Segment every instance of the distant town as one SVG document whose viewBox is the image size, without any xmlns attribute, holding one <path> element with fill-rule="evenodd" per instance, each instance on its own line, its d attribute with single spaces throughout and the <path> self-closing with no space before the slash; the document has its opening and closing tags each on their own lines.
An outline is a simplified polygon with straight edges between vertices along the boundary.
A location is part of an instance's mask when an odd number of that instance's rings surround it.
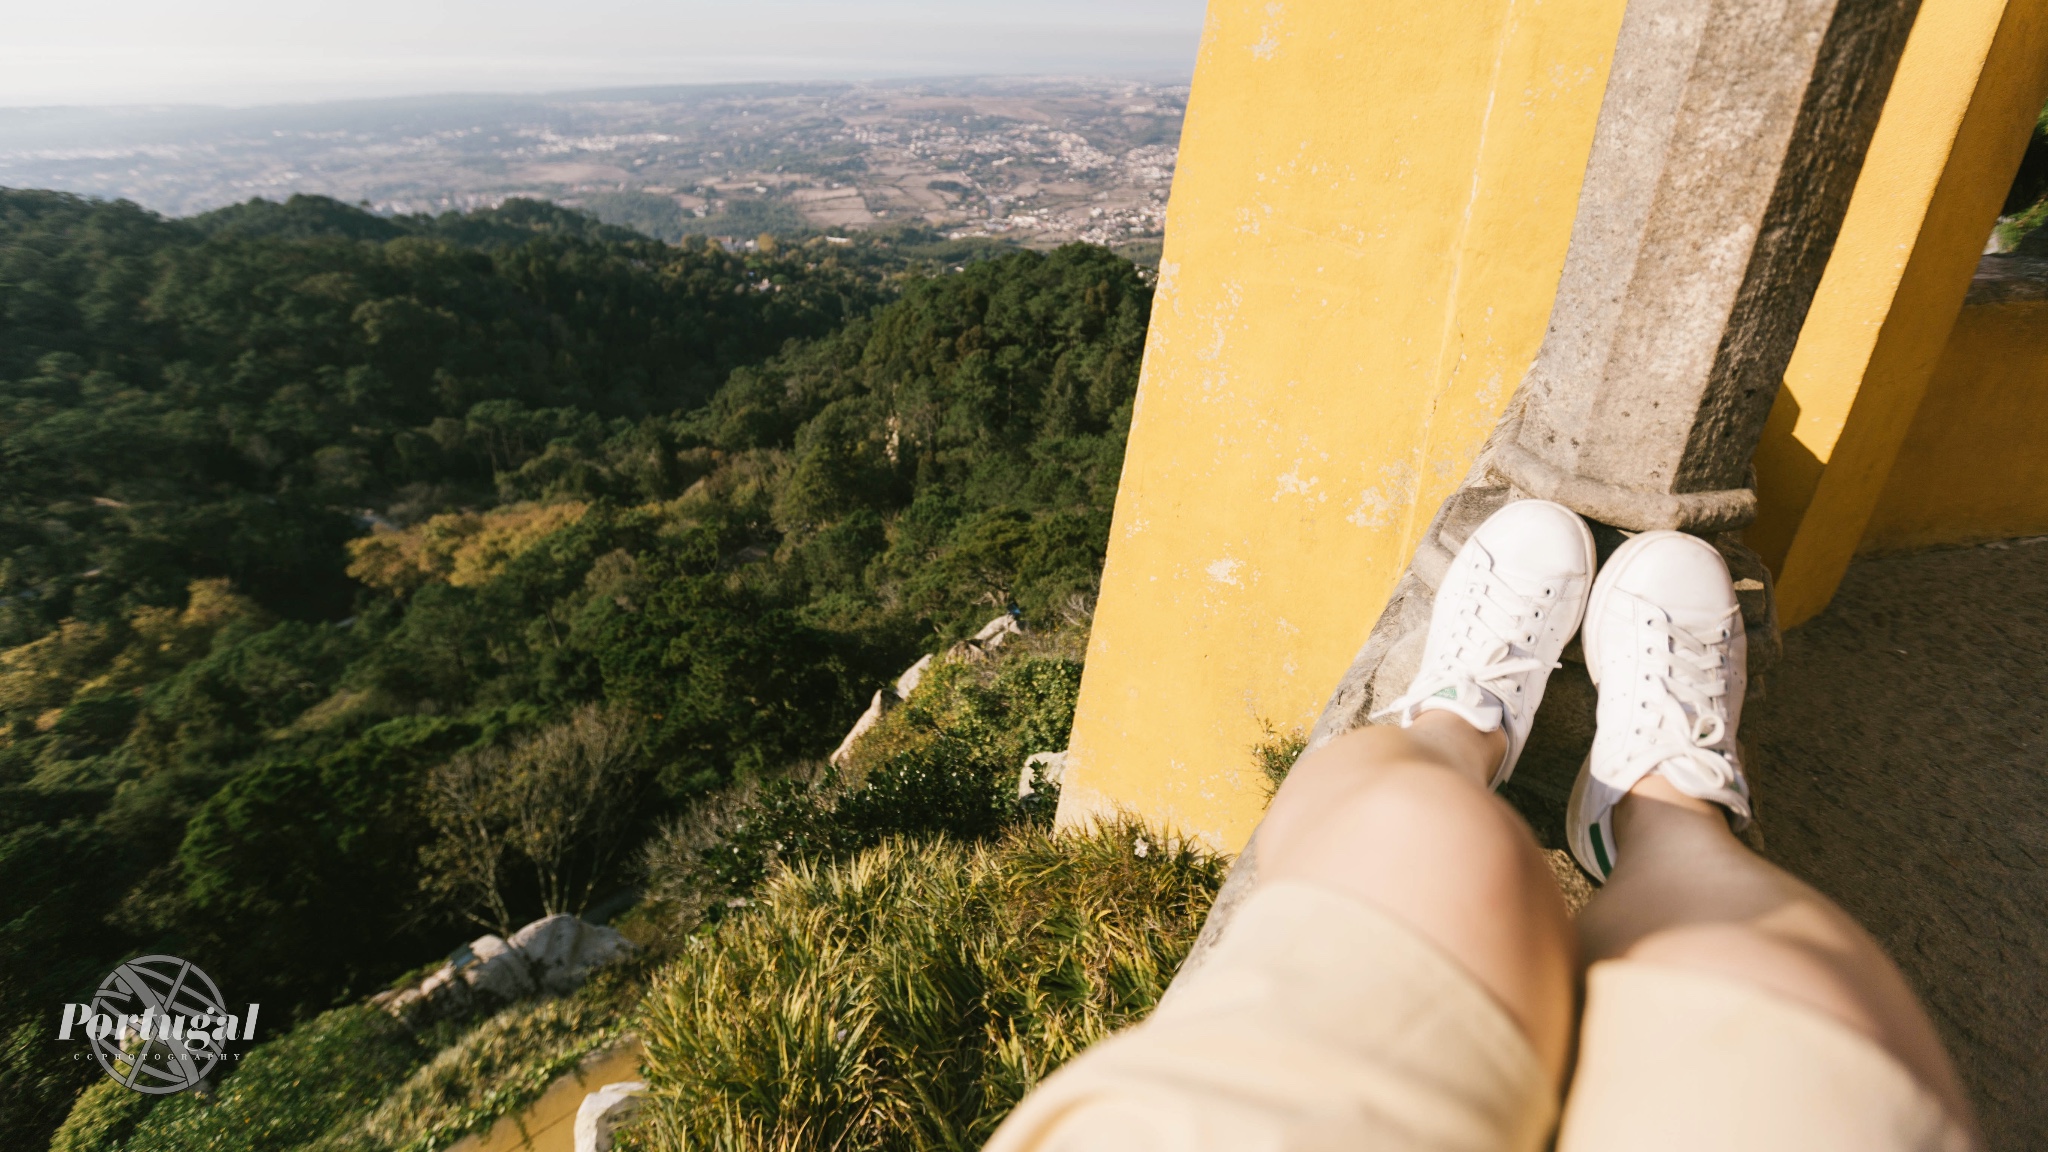
<svg viewBox="0 0 2048 1152">
<path fill-rule="evenodd" d="M 517 97 L 454 97 L 232 109 L 0 109 L 0 186 L 58 188 L 186 215 L 249 199 L 317 192 L 394 214 L 486 207 L 516 196 L 551 200 L 671 241 L 692 234 L 735 237 L 921 223 L 955 237 L 1001 237 L 1040 248 L 1078 239 L 1141 253 L 1161 236 L 1187 89 L 1125 81 L 1062 79 L 694 87 Z"/>
</svg>

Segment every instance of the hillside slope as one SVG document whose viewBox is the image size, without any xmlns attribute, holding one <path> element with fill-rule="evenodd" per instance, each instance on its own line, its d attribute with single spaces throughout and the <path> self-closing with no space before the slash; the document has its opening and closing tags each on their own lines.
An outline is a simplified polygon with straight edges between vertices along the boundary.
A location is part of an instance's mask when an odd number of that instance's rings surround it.
<svg viewBox="0 0 2048 1152">
<path fill-rule="evenodd" d="M 281 1026 L 363 994 L 475 932 L 602 900 L 639 881 L 635 844 L 736 780 L 767 780 L 831 748 L 875 686 L 1002 610 L 1037 626 L 1085 617 L 1105 539 L 1151 294 L 1132 266 L 1096 248 L 1009 255 L 927 273 L 876 240 L 851 251 L 821 243 L 736 254 L 700 242 L 671 248 L 535 204 L 397 224 L 310 197 L 184 221 L 48 193 L 0 192 L 0 646 L 0 1063 L 12 1088 L 0 1104 L 0 1139 L 36 1147 L 86 1081 L 47 1023 L 123 956 L 155 950 L 188 957 Z M 558 787 L 600 738 L 608 752 L 587 820 L 537 847 L 503 790 L 463 788 L 493 763 L 527 788 Z M 479 836 L 494 864 L 465 865 Z"/>
</svg>

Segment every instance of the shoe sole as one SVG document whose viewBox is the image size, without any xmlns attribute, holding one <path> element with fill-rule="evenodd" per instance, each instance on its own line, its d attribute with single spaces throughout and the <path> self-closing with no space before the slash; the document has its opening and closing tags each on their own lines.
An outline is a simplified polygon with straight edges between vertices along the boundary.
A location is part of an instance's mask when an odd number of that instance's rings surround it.
<svg viewBox="0 0 2048 1152">
<path fill-rule="evenodd" d="M 1591 876 L 1595 882 L 1604 885 L 1611 875 L 1615 858 L 1612 830 L 1612 808 L 1598 821 L 1586 821 L 1581 816 L 1587 802 L 1587 793 L 1592 783 L 1589 754 L 1580 767 L 1567 806 L 1567 833 L 1568 845 L 1579 866 Z"/>
<path fill-rule="evenodd" d="M 1590 578 L 1598 574 L 1597 546 L 1592 533 L 1584 518 L 1570 509 L 1553 501 L 1535 501 L 1559 509 L 1567 514 L 1578 531 L 1585 561 L 1584 570 Z M 1593 598 L 1592 589 L 1598 582 L 1589 578 L 1588 593 L 1580 605 L 1578 618 L 1571 621 L 1570 626 L 1564 633 L 1565 646 L 1569 648 L 1570 638 L 1579 632 L 1588 615 Z M 1512 776 L 1527 742 L 1526 733 L 1521 748 L 1513 749 L 1511 760 L 1498 771 L 1489 786 L 1497 792 Z M 1546 691 L 1548 680 L 1547 676 L 1538 684 L 1529 708 L 1532 733 L 1534 720 Z"/>
</svg>

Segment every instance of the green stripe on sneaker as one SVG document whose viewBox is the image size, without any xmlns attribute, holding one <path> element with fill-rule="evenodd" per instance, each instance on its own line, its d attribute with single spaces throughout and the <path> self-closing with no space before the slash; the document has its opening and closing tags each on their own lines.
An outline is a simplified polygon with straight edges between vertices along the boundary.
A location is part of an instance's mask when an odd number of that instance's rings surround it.
<svg viewBox="0 0 2048 1152">
<path fill-rule="evenodd" d="M 1602 836 L 1599 822 L 1594 822 L 1589 829 L 1595 858 L 1600 867 L 1603 880 L 1612 872 L 1612 865 Z"/>
</svg>

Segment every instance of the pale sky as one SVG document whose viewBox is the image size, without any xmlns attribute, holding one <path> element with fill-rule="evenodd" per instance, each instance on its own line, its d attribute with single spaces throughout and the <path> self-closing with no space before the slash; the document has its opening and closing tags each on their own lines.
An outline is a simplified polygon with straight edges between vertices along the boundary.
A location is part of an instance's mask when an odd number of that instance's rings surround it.
<svg viewBox="0 0 2048 1152">
<path fill-rule="evenodd" d="M 1205 0 L 575 0 L 92 0 L 10 0 L 0 7 L 0 106 L 163 103 L 249 104 L 462 92 L 535 92 L 576 88 L 752 80 L 851 79 L 976 74 L 1087 73 L 1163 77 L 1191 72 Z"/>
</svg>

